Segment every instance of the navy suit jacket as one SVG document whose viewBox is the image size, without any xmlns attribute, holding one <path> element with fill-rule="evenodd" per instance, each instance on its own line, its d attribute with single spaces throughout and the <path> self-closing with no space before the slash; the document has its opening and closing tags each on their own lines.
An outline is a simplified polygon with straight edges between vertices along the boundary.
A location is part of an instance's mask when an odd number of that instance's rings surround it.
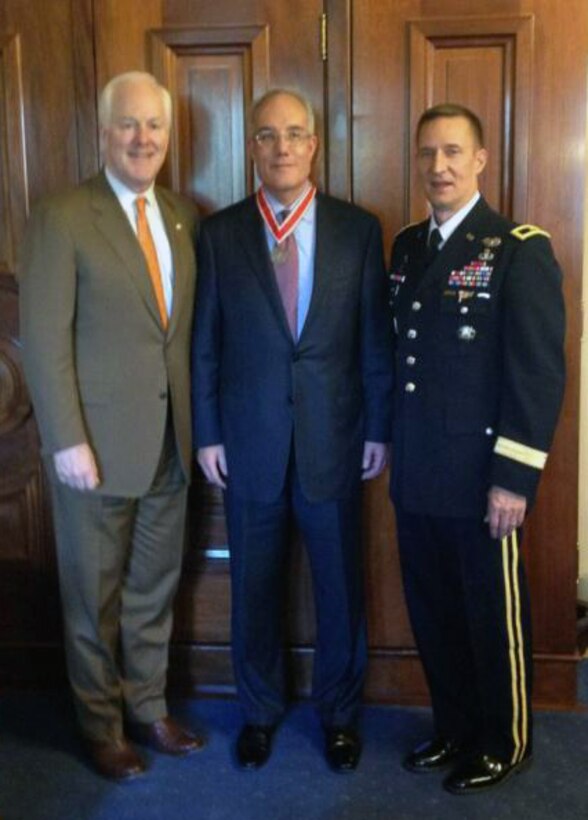
<svg viewBox="0 0 588 820">
<path fill-rule="evenodd" d="M 293 446 L 302 489 L 311 502 L 347 497 L 358 485 L 364 441 L 389 441 L 392 381 L 392 340 L 387 309 L 387 292 L 380 226 L 376 218 L 356 206 L 318 193 L 316 216 L 316 247 L 313 291 L 307 318 L 297 343 L 290 335 L 268 251 L 264 227 L 253 196 L 210 217 L 203 224 L 198 246 L 199 272 L 193 344 L 193 387 L 195 444 L 199 447 L 223 443 L 225 447 L 230 485 L 243 498 L 272 502 L 282 490 Z"/>
</svg>

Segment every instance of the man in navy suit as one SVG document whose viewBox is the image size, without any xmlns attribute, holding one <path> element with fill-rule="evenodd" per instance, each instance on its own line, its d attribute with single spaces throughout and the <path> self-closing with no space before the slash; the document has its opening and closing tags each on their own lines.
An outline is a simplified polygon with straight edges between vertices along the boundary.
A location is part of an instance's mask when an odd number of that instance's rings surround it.
<svg viewBox="0 0 588 820">
<path fill-rule="evenodd" d="M 211 217 L 203 225 L 199 243 L 199 273 L 193 354 L 193 391 L 198 461 L 208 481 L 224 489 L 232 572 L 232 647 L 237 685 L 246 720 L 237 742 L 237 759 L 244 768 L 261 767 L 269 757 L 273 732 L 285 709 L 281 651 L 284 579 L 290 515 L 299 527 L 308 550 L 314 586 L 317 617 L 317 645 L 312 688 L 325 732 L 326 759 L 337 772 L 355 769 L 362 749 L 355 723 L 367 658 L 360 541 L 360 481 L 375 477 L 385 468 L 390 430 L 391 376 L 391 339 L 386 312 L 387 299 L 380 228 L 376 218 L 357 207 L 318 193 L 310 180 L 311 165 L 317 146 L 312 108 L 303 95 L 276 88 L 257 101 L 251 113 L 249 147 L 262 185 L 256 194 Z"/>
<path fill-rule="evenodd" d="M 430 219 L 402 230 L 394 242 L 391 273 L 396 349 L 396 375 L 391 476 L 403 577 L 410 618 L 430 689 L 435 723 L 435 736 L 408 755 L 404 766 L 415 773 L 454 767 L 443 785 L 453 794 L 464 794 L 495 786 L 530 764 L 532 745 L 531 684 L 532 662 L 528 593 L 519 549 L 523 520 L 534 499 L 556 425 L 564 384 L 564 313 L 560 272 L 546 231 L 531 225 L 517 225 L 492 210 L 478 192 L 478 178 L 487 161 L 481 122 L 468 108 L 446 104 L 427 110 L 417 126 L 416 166 L 432 211 Z"/>
</svg>

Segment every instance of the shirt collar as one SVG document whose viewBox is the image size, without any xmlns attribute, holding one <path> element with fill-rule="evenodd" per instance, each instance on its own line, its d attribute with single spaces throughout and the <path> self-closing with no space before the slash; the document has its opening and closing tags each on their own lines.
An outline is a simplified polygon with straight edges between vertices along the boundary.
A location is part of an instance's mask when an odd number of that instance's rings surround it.
<svg viewBox="0 0 588 820">
<path fill-rule="evenodd" d="M 284 210 L 293 211 L 306 195 L 310 187 L 310 183 L 309 181 L 299 196 L 294 202 L 287 206 L 277 200 L 264 186 L 263 190 L 267 201 L 275 215 Z M 312 216 L 315 199 L 302 217 L 302 220 L 306 220 Z"/>
<path fill-rule="evenodd" d="M 134 207 L 135 200 L 140 196 L 144 197 L 150 206 L 156 205 L 156 200 L 154 190 L 154 183 L 151 184 L 147 190 L 139 194 L 131 189 L 123 183 L 112 172 L 109 168 L 105 166 L 104 171 L 106 177 L 113 191 L 124 208 L 130 208 Z"/>
<path fill-rule="evenodd" d="M 445 243 L 460 224 L 477 203 L 481 196 L 480 192 L 476 191 L 472 198 L 464 206 L 445 222 L 441 225 L 437 224 L 433 214 L 431 214 L 429 224 L 428 237 L 435 228 L 439 229 L 442 239 L 442 243 Z"/>
</svg>

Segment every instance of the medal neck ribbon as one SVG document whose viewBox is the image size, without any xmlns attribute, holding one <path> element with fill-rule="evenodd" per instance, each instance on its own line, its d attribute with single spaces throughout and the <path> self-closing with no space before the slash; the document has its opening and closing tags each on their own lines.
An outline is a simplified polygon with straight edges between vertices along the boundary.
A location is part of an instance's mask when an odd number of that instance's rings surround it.
<svg viewBox="0 0 588 820">
<path fill-rule="evenodd" d="M 314 199 L 316 194 L 316 186 L 311 185 L 296 207 L 292 209 L 285 220 L 279 224 L 273 211 L 267 200 L 262 186 L 256 191 L 256 200 L 257 206 L 267 227 L 277 243 L 283 242 L 295 229 L 304 216 L 310 205 Z"/>
</svg>

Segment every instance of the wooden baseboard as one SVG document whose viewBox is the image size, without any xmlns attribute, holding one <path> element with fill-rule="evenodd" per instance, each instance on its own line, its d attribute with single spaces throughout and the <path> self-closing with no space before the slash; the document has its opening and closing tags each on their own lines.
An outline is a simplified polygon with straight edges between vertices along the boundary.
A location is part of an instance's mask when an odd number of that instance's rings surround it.
<svg viewBox="0 0 588 820">
<path fill-rule="evenodd" d="M 187 696 L 235 696 L 235 691 L 230 649 L 226 646 L 208 646 L 176 643 L 171 646 L 168 679 L 170 693 Z M 365 688 L 365 701 L 369 703 L 392 704 L 411 706 L 429 704 L 428 692 L 418 657 L 413 650 L 384 651 L 372 650 Z M 66 685 L 65 663 L 62 646 L 57 645 L 28 646 L 0 646 L 0 688 L 45 688 Z M 534 705 L 539 708 L 574 710 L 582 708 L 577 699 L 577 665 L 580 655 L 553 655 L 537 654 L 534 659 Z M 310 697 L 314 651 L 310 648 L 296 648 L 286 654 L 287 678 L 291 683 L 290 697 Z"/>
</svg>

